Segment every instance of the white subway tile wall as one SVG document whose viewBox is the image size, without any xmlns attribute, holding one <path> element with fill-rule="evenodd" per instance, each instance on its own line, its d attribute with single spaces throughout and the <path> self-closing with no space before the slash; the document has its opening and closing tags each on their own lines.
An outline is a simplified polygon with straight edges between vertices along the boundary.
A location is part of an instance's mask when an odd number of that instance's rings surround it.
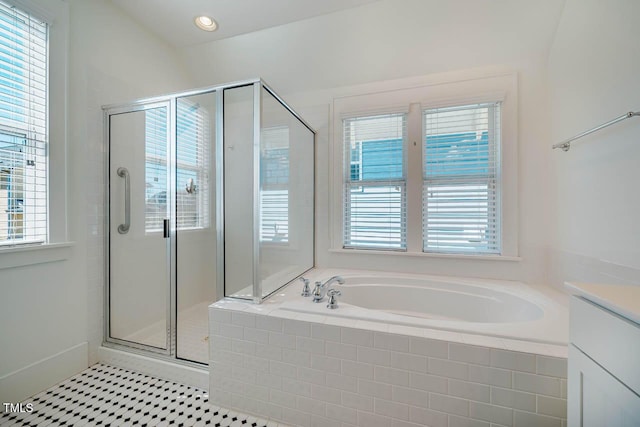
<svg viewBox="0 0 640 427">
<path fill-rule="evenodd" d="M 269 315 L 246 313 L 211 306 L 210 317 L 212 335 L 210 341 L 210 401 L 215 404 L 296 426 L 416 427 L 420 426 L 443 427 L 473 426 L 484 427 L 532 427 L 545 426 L 562 427 L 566 425 L 566 393 L 567 359 L 405 335 L 279 318 Z"/>
</svg>

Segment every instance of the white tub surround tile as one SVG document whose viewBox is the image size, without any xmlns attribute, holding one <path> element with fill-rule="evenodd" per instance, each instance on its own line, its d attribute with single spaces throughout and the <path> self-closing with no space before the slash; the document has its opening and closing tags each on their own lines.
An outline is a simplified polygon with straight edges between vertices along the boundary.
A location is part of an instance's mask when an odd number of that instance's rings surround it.
<svg viewBox="0 0 640 427">
<path fill-rule="evenodd" d="M 474 365 L 469 364 L 469 381 L 474 382 L 502 387 L 511 388 L 512 382 L 512 371 L 508 370 Z"/>
<path fill-rule="evenodd" d="M 501 427 L 503 426 L 498 426 L 487 422 L 458 416 L 450 415 L 449 418 L 449 422 L 448 427 Z"/>
<path fill-rule="evenodd" d="M 335 357 L 343 359 L 357 361 L 357 346 L 354 345 L 337 343 L 329 341 L 330 342 L 326 342 L 326 354 L 329 356 Z"/>
<path fill-rule="evenodd" d="M 255 313 L 247 309 L 235 315 L 235 306 L 217 305 L 210 307 L 211 331 L 211 402 L 280 423 L 299 426 L 382 427 L 495 427 L 564 426 L 566 422 L 566 358 L 549 356 L 550 348 L 543 348 L 543 354 L 514 351 L 504 341 L 489 337 L 478 337 L 461 343 L 459 333 L 452 333 L 450 342 L 445 331 L 418 333 L 411 328 L 394 328 L 398 334 L 372 329 L 359 329 L 320 315 L 318 324 L 299 319 L 273 317 L 277 311 Z M 522 348 L 535 348 L 535 344 L 525 343 Z M 362 327 L 371 322 L 355 322 Z"/>
<path fill-rule="evenodd" d="M 410 377 L 409 383 L 409 387 L 416 389 L 435 392 L 447 394 L 448 390 L 448 381 L 446 377 L 436 376 L 432 375 L 414 374 L 412 373 Z"/>
<path fill-rule="evenodd" d="M 450 414 L 453 414 L 467 417 L 469 413 L 469 400 L 461 399 L 445 395 L 434 393 L 430 393 L 429 407 L 432 409 Z"/>
<path fill-rule="evenodd" d="M 410 353 L 419 355 L 435 357 L 443 359 L 447 359 L 449 355 L 449 346 L 447 341 L 436 340 L 424 338 L 412 338 L 410 340 Z M 399 351 L 401 350 L 397 349 L 395 350 Z"/>
<path fill-rule="evenodd" d="M 449 379 L 448 384 L 449 395 L 480 402 L 490 403 L 490 386 L 464 381 Z"/>
<path fill-rule="evenodd" d="M 374 366 L 370 364 L 360 362 L 356 362 L 348 360 L 342 360 L 342 374 L 348 376 L 353 376 L 364 379 L 373 380 L 374 374 Z"/>
<path fill-rule="evenodd" d="M 537 355 L 536 358 L 536 373 L 542 375 L 558 377 L 563 378 L 567 378 L 567 359 L 562 359 L 556 358 Z"/>
<path fill-rule="evenodd" d="M 491 403 L 496 405 L 532 412 L 536 412 L 536 395 L 534 394 L 521 392 L 515 390 L 491 387 Z"/>
<path fill-rule="evenodd" d="M 309 338 L 302 336 L 296 336 L 296 349 L 300 351 L 307 352 L 314 354 L 325 355 L 325 341 L 316 339 Z"/>
<path fill-rule="evenodd" d="M 330 341 L 334 341 L 341 342 L 341 328 L 337 326 L 333 326 L 324 324 L 311 324 L 311 337 L 316 339 L 320 339 Z"/>
<path fill-rule="evenodd" d="M 390 366 L 397 369 L 403 369 L 415 372 L 423 373 L 427 373 L 428 361 L 426 357 L 418 355 L 406 353 L 392 352 L 391 355 L 391 361 Z"/>
<path fill-rule="evenodd" d="M 556 418 L 546 416 L 528 412 L 524 412 L 515 410 L 514 413 L 514 427 L 528 427 L 532 426 L 539 427 L 562 427 L 563 420 Z"/>
<path fill-rule="evenodd" d="M 515 352 L 513 351 L 507 351 L 492 349 L 490 353 L 490 366 L 517 371 L 536 373 L 536 359 L 535 354 Z"/>
<path fill-rule="evenodd" d="M 341 342 L 347 344 L 364 346 L 365 347 L 373 347 L 374 339 L 374 332 L 368 330 L 348 328 L 342 328 L 341 333 Z"/>
<path fill-rule="evenodd" d="M 370 412 L 357 411 L 357 427 L 392 427 L 392 419 Z"/>
<path fill-rule="evenodd" d="M 284 333 L 298 336 L 303 337 L 311 337 L 311 324 L 307 322 L 297 321 L 290 319 L 283 320 L 284 328 L 276 332 L 284 331 Z M 269 330 L 274 330 L 273 328 Z"/>
<path fill-rule="evenodd" d="M 506 426 L 512 426 L 513 414 L 513 409 L 478 402 L 470 401 L 469 404 L 469 416 L 474 419 L 484 420 L 490 422 Z"/>
<path fill-rule="evenodd" d="M 357 347 L 357 359 L 359 362 L 368 363 L 374 364 L 380 366 L 391 366 L 391 355 L 390 351 L 386 350 L 375 349 L 367 347 Z M 425 366 L 426 364 L 426 358 L 425 360 Z"/>
<path fill-rule="evenodd" d="M 391 400 L 392 396 L 392 386 L 388 384 L 381 383 L 377 381 L 371 381 L 360 379 L 358 382 L 358 386 L 357 390 L 360 395 L 375 397 L 388 400 Z"/>
<path fill-rule="evenodd" d="M 430 358 L 428 364 L 428 373 L 448 378 L 453 378 L 467 380 L 468 378 L 468 364 L 442 359 Z"/>
<path fill-rule="evenodd" d="M 374 332 L 374 347 L 378 348 L 398 351 L 405 352 L 409 352 L 409 347 L 410 337 L 403 335 L 396 335 L 389 333 Z"/>
<path fill-rule="evenodd" d="M 537 397 L 537 403 L 538 413 L 555 417 L 563 417 L 567 412 L 567 403 L 566 399 L 560 399 L 539 395 Z"/>
<path fill-rule="evenodd" d="M 342 390 L 340 403 L 345 407 L 359 410 L 364 411 L 372 412 L 374 407 L 374 398 L 370 396 L 363 395 L 358 393 L 354 393 L 343 391 Z"/>
<path fill-rule="evenodd" d="M 414 407 L 410 407 L 410 421 L 417 424 L 421 425 L 425 425 L 437 427 L 448 427 L 448 421 L 450 418 L 446 413 L 420 408 Z"/>
<path fill-rule="evenodd" d="M 393 368 L 389 368 L 380 366 L 376 366 L 374 369 L 374 378 L 376 382 L 384 383 L 393 385 L 408 386 L 409 382 L 410 373 L 407 371 Z"/>
<path fill-rule="evenodd" d="M 519 372 L 514 372 L 513 377 L 513 385 L 514 389 L 548 396 L 559 397 L 561 396 L 561 384 L 559 378 L 549 377 Z"/>
<path fill-rule="evenodd" d="M 310 383 L 288 378 L 282 378 L 282 389 L 290 392 L 299 396 L 306 397 L 312 397 L 312 384 Z"/>
<path fill-rule="evenodd" d="M 480 365 L 491 366 L 491 350 L 485 347 L 481 347 L 473 345 L 450 343 L 449 348 L 450 353 L 448 357 L 452 360 Z"/>
<path fill-rule="evenodd" d="M 379 415 L 386 416 L 393 419 L 398 420 L 402 420 L 409 421 L 409 405 L 391 401 L 380 399 L 374 399 L 374 413 Z"/>
</svg>

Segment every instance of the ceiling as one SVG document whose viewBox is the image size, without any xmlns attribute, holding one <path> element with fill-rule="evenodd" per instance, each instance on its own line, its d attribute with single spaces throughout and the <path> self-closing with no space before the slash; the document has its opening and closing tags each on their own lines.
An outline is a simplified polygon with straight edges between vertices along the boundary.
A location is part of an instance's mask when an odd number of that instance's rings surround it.
<svg viewBox="0 0 640 427">
<path fill-rule="evenodd" d="M 182 47 L 217 40 L 281 25 L 374 2 L 379 0 L 178 0 L 110 0 L 116 5 L 142 25 L 174 47 Z M 198 15 L 209 15 L 217 21 L 219 28 L 214 32 L 206 32 L 197 28 L 192 20 Z"/>
</svg>

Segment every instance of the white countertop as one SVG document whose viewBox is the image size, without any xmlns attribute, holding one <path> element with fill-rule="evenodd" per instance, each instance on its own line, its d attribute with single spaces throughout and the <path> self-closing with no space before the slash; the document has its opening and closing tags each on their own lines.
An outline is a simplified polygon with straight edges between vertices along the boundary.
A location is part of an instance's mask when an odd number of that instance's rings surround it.
<svg viewBox="0 0 640 427">
<path fill-rule="evenodd" d="M 589 283 L 569 282 L 565 282 L 565 286 L 571 294 L 581 296 L 618 314 L 634 322 L 640 324 L 640 286 L 626 285 L 613 285 Z"/>
</svg>

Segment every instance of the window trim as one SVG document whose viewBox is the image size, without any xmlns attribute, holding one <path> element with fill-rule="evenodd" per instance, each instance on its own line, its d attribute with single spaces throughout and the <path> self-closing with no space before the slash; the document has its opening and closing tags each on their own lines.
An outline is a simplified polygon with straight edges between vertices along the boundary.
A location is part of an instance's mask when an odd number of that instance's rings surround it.
<svg viewBox="0 0 640 427">
<path fill-rule="evenodd" d="M 329 204 L 330 246 L 329 253 L 371 254 L 484 260 L 521 261 L 518 252 L 518 124 L 517 107 L 518 103 L 517 74 L 511 71 L 496 74 L 473 75 L 452 73 L 450 78 L 439 76 L 435 78 L 407 79 L 368 86 L 366 92 L 354 92 L 333 98 L 331 106 L 332 127 L 331 131 L 332 141 L 329 149 L 330 163 Z M 426 109 L 496 101 L 502 101 L 501 140 L 501 151 L 502 169 L 499 178 L 501 193 L 501 254 L 494 255 L 482 254 L 478 255 L 468 254 L 422 252 L 422 182 L 423 136 L 422 111 Z M 407 250 L 402 252 L 386 250 L 344 249 L 342 232 L 343 222 L 343 160 L 344 152 L 342 118 L 368 114 L 400 112 L 408 111 L 407 188 Z"/>
<path fill-rule="evenodd" d="M 48 24 L 48 60 L 47 93 L 47 177 L 48 199 L 47 209 L 48 223 L 48 238 L 46 243 L 29 243 L 0 246 L 1 268 L 24 266 L 68 259 L 71 253 L 70 248 L 75 244 L 69 241 L 68 223 L 67 144 L 68 89 L 68 47 L 69 19 L 68 4 L 62 1 L 52 1 L 45 4 L 36 0 L 4 0 L 19 9 L 39 18 Z M 57 108 L 50 108 L 53 99 Z"/>
</svg>

